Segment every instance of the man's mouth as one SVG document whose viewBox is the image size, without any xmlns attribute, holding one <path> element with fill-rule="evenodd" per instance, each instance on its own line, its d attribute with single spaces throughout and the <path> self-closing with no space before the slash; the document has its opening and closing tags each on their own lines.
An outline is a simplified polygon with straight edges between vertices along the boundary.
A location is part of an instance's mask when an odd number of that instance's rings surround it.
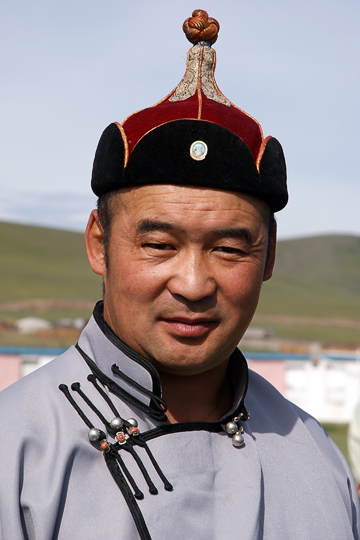
<svg viewBox="0 0 360 540">
<path fill-rule="evenodd" d="M 203 337 L 218 325 L 218 322 L 214 319 L 199 317 L 195 318 L 179 317 L 171 317 L 169 318 L 164 318 L 160 319 L 161 323 L 165 326 L 168 331 L 174 335 L 181 337 L 187 337 L 192 338 Z"/>
</svg>

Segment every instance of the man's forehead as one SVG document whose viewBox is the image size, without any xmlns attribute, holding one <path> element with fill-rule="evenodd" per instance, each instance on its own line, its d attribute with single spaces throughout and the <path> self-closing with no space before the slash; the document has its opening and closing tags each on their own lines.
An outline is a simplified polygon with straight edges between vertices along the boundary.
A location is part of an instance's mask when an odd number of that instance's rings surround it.
<svg viewBox="0 0 360 540">
<path fill-rule="evenodd" d="M 124 214 L 131 215 L 132 221 L 137 224 L 139 231 L 144 231 L 150 221 L 157 222 L 160 229 L 162 224 L 163 229 L 170 228 L 166 225 L 172 223 L 186 224 L 186 220 L 194 216 L 199 219 L 206 216 L 211 216 L 218 220 L 222 219 L 236 222 L 236 219 L 243 215 L 250 214 L 260 220 L 267 222 L 270 211 L 268 204 L 261 200 L 250 195 L 212 188 L 206 188 L 191 186 L 181 186 L 170 184 L 155 184 L 147 186 L 139 186 L 131 188 L 124 188 L 117 191 L 114 197 L 114 212 L 119 215 Z"/>
</svg>

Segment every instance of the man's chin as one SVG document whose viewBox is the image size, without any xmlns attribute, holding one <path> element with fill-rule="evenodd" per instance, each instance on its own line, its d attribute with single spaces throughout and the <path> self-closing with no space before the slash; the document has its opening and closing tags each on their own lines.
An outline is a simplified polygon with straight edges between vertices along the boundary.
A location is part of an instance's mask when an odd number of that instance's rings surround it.
<svg viewBox="0 0 360 540">
<path fill-rule="evenodd" d="M 205 350 L 201 350 L 201 344 L 191 346 L 183 343 L 179 343 L 180 346 L 159 352 L 159 350 L 156 358 L 150 358 L 150 360 L 159 373 L 165 373 L 180 376 L 188 376 L 197 375 L 205 372 L 228 361 L 229 356 L 234 351 L 224 351 L 214 354 L 214 350 L 209 351 Z"/>
</svg>

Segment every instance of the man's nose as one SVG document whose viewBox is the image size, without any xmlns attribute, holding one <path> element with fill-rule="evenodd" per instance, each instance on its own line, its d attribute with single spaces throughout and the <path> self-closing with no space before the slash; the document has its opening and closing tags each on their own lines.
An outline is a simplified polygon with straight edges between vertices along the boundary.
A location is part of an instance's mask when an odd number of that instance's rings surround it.
<svg viewBox="0 0 360 540">
<path fill-rule="evenodd" d="M 207 259 L 206 254 L 200 253 L 189 253 L 179 258 L 174 266 L 174 272 L 168 282 L 168 290 L 174 295 L 179 295 L 188 300 L 194 302 L 215 294 L 217 286 L 211 271 L 210 263 Z"/>
</svg>

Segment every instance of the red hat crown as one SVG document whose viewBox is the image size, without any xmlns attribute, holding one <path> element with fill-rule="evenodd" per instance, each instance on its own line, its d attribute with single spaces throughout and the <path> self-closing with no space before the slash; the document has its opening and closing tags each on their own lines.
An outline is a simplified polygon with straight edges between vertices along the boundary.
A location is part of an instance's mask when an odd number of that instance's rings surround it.
<svg viewBox="0 0 360 540">
<path fill-rule="evenodd" d="M 123 125 L 127 138 L 128 149 L 130 154 L 136 144 L 148 131 L 168 122 L 183 119 L 190 119 L 203 120 L 215 123 L 224 127 L 241 137 L 250 149 L 255 159 L 257 158 L 263 138 L 261 127 L 256 120 L 233 104 L 222 94 L 217 85 L 214 75 L 216 64 L 216 52 L 210 47 L 217 39 L 220 26 L 216 19 L 210 18 L 205 10 L 195 10 L 190 18 L 186 19 L 183 25 L 183 29 L 189 41 L 195 45 L 188 52 L 186 73 L 178 86 L 162 100 L 153 106 L 137 112 L 131 115 L 124 121 Z"/>
</svg>

